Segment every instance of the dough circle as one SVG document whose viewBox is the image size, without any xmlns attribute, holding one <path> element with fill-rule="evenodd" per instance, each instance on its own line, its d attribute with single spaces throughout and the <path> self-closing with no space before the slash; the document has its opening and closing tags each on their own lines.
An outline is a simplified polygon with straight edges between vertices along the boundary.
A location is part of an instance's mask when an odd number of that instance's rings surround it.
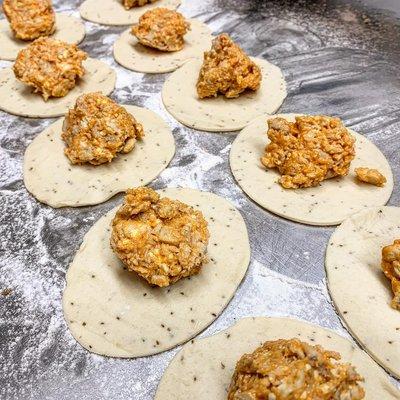
<svg viewBox="0 0 400 400">
<path fill-rule="evenodd" d="M 77 81 L 77 85 L 64 97 L 58 98 L 50 98 L 46 102 L 40 94 L 32 92 L 32 88 L 16 79 L 11 68 L 5 68 L 0 71 L 0 110 L 19 116 L 37 118 L 45 118 L 62 116 L 67 112 L 69 108 L 73 107 L 77 98 L 84 93 L 100 91 L 105 95 L 109 95 L 114 89 L 116 81 L 116 75 L 113 69 L 103 62 L 98 60 L 89 58 L 83 62 L 86 72 L 84 76 Z"/>
<path fill-rule="evenodd" d="M 348 340 L 331 331 L 315 325 L 293 319 L 256 317 L 243 319 L 228 329 L 210 337 L 195 340 L 185 345 L 172 361 L 163 376 L 156 393 L 155 400 L 185 400 L 191 398 L 198 400 L 225 400 L 236 363 L 244 353 L 251 353 L 260 345 L 266 341 L 281 339 L 297 338 L 313 345 L 318 344 L 328 350 L 340 352 L 343 361 L 352 363 L 360 374 L 366 379 L 362 385 L 366 391 L 366 400 L 381 400 L 400 399 L 399 393 L 390 383 L 386 375 L 367 355 Z"/>
<path fill-rule="evenodd" d="M 356 141 L 356 158 L 352 161 L 349 175 L 345 177 L 323 181 L 319 187 L 300 189 L 285 189 L 277 182 L 280 176 L 276 170 L 272 169 L 267 170 L 261 163 L 260 159 L 268 142 L 266 119 L 278 116 L 294 121 L 295 114 L 282 114 L 280 115 L 259 117 L 239 133 L 232 145 L 230 153 L 230 166 L 233 174 L 238 184 L 247 195 L 262 207 L 284 218 L 298 222 L 313 225 L 337 225 L 349 216 L 367 207 L 384 205 L 389 199 L 393 190 L 393 175 L 389 164 L 385 157 L 377 147 L 365 137 L 350 130 Z M 359 182 L 355 179 L 354 168 L 364 166 L 377 169 L 387 177 L 387 184 L 383 188 Z"/>
<path fill-rule="evenodd" d="M 266 113 L 273 114 L 281 105 L 287 94 L 285 80 L 281 70 L 276 66 L 265 60 L 252 58 L 262 70 L 262 81 L 261 86 L 256 92 L 248 91 L 233 99 L 228 99 L 220 95 L 214 98 L 199 99 L 196 90 L 196 85 L 200 69 L 203 61 L 199 59 L 188 62 L 172 74 L 166 81 L 162 89 L 162 98 L 167 111 L 176 119 L 183 124 L 198 130 L 217 132 L 233 131 L 241 129 L 258 116 Z"/>
<path fill-rule="evenodd" d="M 131 29 L 126 30 L 117 40 L 114 45 L 114 57 L 117 62 L 128 69 L 138 72 L 147 73 L 162 73 L 174 71 L 189 60 L 196 57 L 201 57 L 204 51 L 208 50 L 211 46 L 212 38 L 211 31 L 207 25 L 197 20 L 189 20 L 191 25 L 191 29 L 185 36 L 185 46 L 181 51 L 173 52 L 165 52 L 145 46 L 139 43 L 135 36 L 130 33 Z"/>
<path fill-rule="evenodd" d="M 145 6 L 137 7 L 127 10 L 122 6 L 122 0 L 87 0 L 82 3 L 79 10 L 82 18 L 89 21 L 101 24 L 116 26 L 129 25 L 137 23 L 141 15 L 147 11 L 154 8 L 161 7 L 175 10 L 180 4 L 182 0 L 159 0 L 153 3 L 146 4 Z"/>
<path fill-rule="evenodd" d="M 81 20 L 72 16 L 56 13 L 56 30 L 51 36 L 51 37 L 68 43 L 77 44 L 83 40 L 85 36 L 85 27 Z M 0 21 L 0 59 L 5 60 L 14 61 L 16 58 L 19 51 L 27 46 L 31 42 L 27 41 L 23 41 L 15 38 L 9 27 L 9 23 L 5 18 Z"/>
<path fill-rule="evenodd" d="M 63 298 L 64 315 L 72 334 L 81 345 L 94 353 L 115 357 L 136 357 L 156 354 L 174 347 L 192 338 L 213 322 L 230 301 L 247 270 L 250 257 L 250 249 L 246 226 L 239 212 L 226 200 L 213 194 L 190 189 L 168 189 L 158 191 L 162 195 L 179 200 L 201 210 L 209 225 L 210 239 L 208 250 L 210 262 L 203 266 L 199 274 L 188 279 L 184 279 L 169 287 L 164 288 L 152 287 L 134 273 L 124 270 L 123 265 L 110 248 L 110 224 L 116 212 L 116 208 L 105 215 L 89 230 L 66 275 L 66 287 Z"/>
<path fill-rule="evenodd" d="M 61 138 L 63 119 L 59 120 L 51 125 L 36 137 L 26 150 L 24 160 L 24 182 L 27 189 L 38 200 L 53 207 L 71 206 L 75 207 L 102 203 L 116 194 L 125 190 L 130 187 L 146 185 L 158 176 L 168 165 L 175 153 L 175 142 L 170 128 L 157 114 L 147 109 L 134 106 L 123 105 L 144 127 L 145 137 L 137 141 L 135 147 L 130 153 L 120 154 L 110 163 L 97 166 L 87 165 L 72 165 L 64 153 L 65 144 Z"/>
<path fill-rule="evenodd" d="M 360 343 L 376 361 L 398 378 L 400 378 L 400 311 L 391 308 L 390 303 L 393 297 L 390 282 L 385 276 L 380 267 L 382 247 L 392 244 L 394 240 L 400 238 L 400 208 L 394 207 L 382 207 L 363 210 L 343 222 L 335 231 L 331 237 L 326 252 L 326 267 L 329 291 L 337 309 L 350 330 Z"/>
</svg>

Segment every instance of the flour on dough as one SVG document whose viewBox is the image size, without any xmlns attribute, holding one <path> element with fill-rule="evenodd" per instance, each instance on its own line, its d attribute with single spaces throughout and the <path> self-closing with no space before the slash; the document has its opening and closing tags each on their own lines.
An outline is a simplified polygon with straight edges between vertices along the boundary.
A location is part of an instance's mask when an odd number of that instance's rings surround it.
<svg viewBox="0 0 400 400">
<path fill-rule="evenodd" d="M 145 46 L 139 43 L 135 36 L 130 33 L 131 28 L 125 31 L 117 40 L 114 45 L 114 57 L 119 64 L 133 71 L 145 73 L 162 73 L 174 71 L 189 60 L 196 57 L 202 57 L 204 51 L 208 50 L 211 46 L 212 38 L 211 32 L 207 25 L 197 20 L 193 19 L 189 21 L 191 25 L 191 29 L 184 37 L 185 41 L 185 45 L 182 50 L 174 52 L 165 52 Z"/>
<path fill-rule="evenodd" d="M 392 244 L 394 240 L 400 238 L 400 208 L 394 207 L 374 207 L 360 212 L 347 219 L 335 230 L 329 242 L 326 253 L 326 266 L 329 290 L 336 307 L 351 332 L 376 361 L 398 378 L 400 378 L 400 311 L 393 309 L 390 305 L 393 295 L 389 280 L 385 277 L 380 267 L 381 261 L 381 252 L 383 247 Z"/>
<path fill-rule="evenodd" d="M 230 154 L 230 164 L 232 172 L 238 184 L 248 196 L 265 209 L 285 218 L 294 221 L 312 225 L 337 225 L 349 216 L 366 207 L 385 205 L 389 199 L 393 190 L 393 175 L 389 164 L 385 157 L 377 147 L 365 137 L 350 130 L 355 139 L 356 157 L 351 163 L 349 175 L 341 178 L 333 178 L 322 182 L 320 186 L 311 188 L 293 189 L 285 189 L 277 182 L 281 174 L 274 169 L 266 169 L 261 163 L 260 159 L 269 140 L 267 136 L 267 120 L 276 116 L 263 116 L 258 118 L 240 132 L 233 143 Z M 386 185 L 382 188 L 360 182 L 355 178 L 354 167 L 365 166 L 378 169 L 387 179 Z M 283 114 L 278 116 L 294 122 L 295 114 Z"/>
<path fill-rule="evenodd" d="M 56 122 L 39 134 L 27 148 L 24 159 L 24 180 L 27 190 L 40 201 L 53 207 L 73 206 L 74 207 L 102 203 L 117 193 L 124 191 L 130 187 L 142 186 L 147 184 L 157 177 L 168 165 L 175 153 L 175 145 L 173 136 L 169 127 L 158 115 L 151 111 L 143 108 L 127 105 L 123 106 L 144 126 L 145 138 L 137 141 L 133 150 L 126 154 L 119 154 L 112 162 L 96 166 L 90 165 L 72 165 L 64 153 L 65 144 L 61 138 L 63 118 Z"/>
<path fill-rule="evenodd" d="M 89 230 L 67 273 L 63 302 L 64 315 L 72 334 L 78 342 L 88 350 L 98 354 L 116 357 L 138 357 L 159 353 L 185 342 L 199 333 L 214 321 L 230 301 L 247 270 L 250 257 L 250 249 L 246 226 L 239 212 L 226 200 L 213 194 L 190 189 L 173 189 L 169 188 L 159 191 L 160 195 L 179 200 L 200 210 L 207 221 L 210 234 L 208 252 L 210 261 L 203 266 L 199 274 L 182 280 L 166 288 L 152 287 L 137 275 L 124 269 L 123 265 L 110 248 L 110 224 L 115 214 L 116 208 L 104 216 Z"/>
<path fill-rule="evenodd" d="M 226 400 L 227 393 L 236 363 L 244 353 L 251 353 L 259 346 L 266 341 L 296 338 L 314 345 L 319 344 L 327 350 L 332 350 L 341 353 L 342 361 L 352 363 L 365 380 L 362 385 L 366 391 L 366 400 L 391 400 L 400 398 L 400 394 L 389 381 L 386 375 L 367 355 L 348 340 L 329 330 L 294 319 L 257 317 L 242 319 L 232 327 L 215 335 L 201 339 L 197 339 L 185 345 L 172 361 L 166 371 L 159 385 L 156 395 L 154 400 L 184 400 L 192 398 L 199 400 Z"/>
</svg>

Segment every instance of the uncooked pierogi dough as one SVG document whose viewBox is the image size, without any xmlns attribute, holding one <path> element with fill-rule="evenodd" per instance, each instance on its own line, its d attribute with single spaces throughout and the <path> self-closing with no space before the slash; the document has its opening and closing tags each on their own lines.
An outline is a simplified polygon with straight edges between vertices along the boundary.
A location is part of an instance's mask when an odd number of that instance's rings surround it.
<svg viewBox="0 0 400 400">
<path fill-rule="evenodd" d="M 196 339 L 192 342 L 185 345 L 181 351 L 176 355 L 167 369 L 159 385 L 156 395 L 154 400 L 185 400 L 191 398 L 198 400 L 225 400 L 236 363 L 244 353 L 251 353 L 259 346 L 266 341 L 295 338 L 307 342 L 312 345 L 319 344 L 327 350 L 332 350 L 341 353 L 342 361 L 352 363 L 360 374 L 365 378 L 365 382 L 361 384 L 366 391 L 366 400 L 386 400 L 399 399 L 399 393 L 390 383 L 386 375 L 367 355 L 348 340 L 329 330 L 294 319 L 257 317 L 242 319 L 232 327 L 215 335 L 202 339 Z"/>
<path fill-rule="evenodd" d="M 211 98 L 199 99 L 196 89 L 196 85 L 202 62 L 201 58 L 186 63 L 169 77 L 164 84 L 162 91 L 163 104 L 173 117 L 183 124 L 199 130 L 214 132 L 234 131 L 241 129 L 258 116 L 266 113 L 273 114 L 281 105 L 287 94 L 285 80 L 281 70 L 276 66 L 262 59 L 251 58 L 261 68 L 262 80 L 260 88 L 256 91 L 249 90 L 241 94 L 238 98 L 228 99 L 221 95 Z"/>
<path fill-rule="evenodd" d="M 85 35 L 85 27 L 81 20 L 64 14 L 57 13 L 56 16 L 55 31 L 50 37 L 72 44 L 77 44 L 81 42 Z M 0 20 L 0 59 L 12 61 L 15 60 L 19 51 L 27 46 L 31 42 L 27 41 L 23 41 L 15 38 L 9 27 L 9 22 L 6 19 Z"/>
<path fill-rule="evenodd" d="M 210 235 L 208 250 L 210 262 L 203 265 L 199 274 L 179 281 L 171 286 L 162 288 L 152 287 L 144 280 L 134 273 L 123 269 L 123 265 L 110 248 L 111 222 L 117 209 L 112 210 L 98 221 L 88 232 L 68 271 L 66 278 L 67 283 L 63 298 L 63 305 L 65 317 L 72 334 L 80 344 L 90 351 L 103 355 L 119 357 L 138 357 L 162 352 L 188 340 L 203 330 L 215 320 L 231 299 L 246 272 L 250 256 L 250 250 L 246 226 L 239 212 L 226 200 L 213 194 L 190 189 L 168 189 L 159 191 L 160 195 L 179 200 L 200 209 L 208 223 Z"/>
<path fill-rule="evenodd" d="M 326 255 L 326 266 L 329 290 L 336 307 L 345 322 L 353 334 L 374 359 L 398 378 L 400 377 L 400 311 L 393 309 L 390 305 L 393 295 L 389 280 L 385 276 L 380 267 L 383 247 L 392 244 L 394 240 L 400 238 L 400 208 L 394 207 L 382 207 L 363 210 L 347 219 L 335 230 L 328 244 Z"/>
<path fill-rule="evenodd" d="M 173 71 L 189 60 L 196 57 L 201 57 L 205 51 L 211 47 L 212 37 L 210 29 L 203 23 L 197 20 L 189 20 L 192 29 L 184 36 L 185 44 L 182 50 L 174 52 L 168 52 L 162 51 L 145 46 L 139 43 L 135 36 L 130 33 L 131 28 L 125 31 L 117 40 L 114 45 L 114 56 L 117 62 L 123 66 L 134 71 L 145 73 L 163 73 Z"/>
<path fill-rule="evenodd" d="M 124 8 L 121 0 L 85 0 L 80 7 L 80 13 L 82 18 L 92 22 L 107 25 L 113 25 L 117 26 L 124 25 L 128 25 L 137 23 L 141 15 L 147 11 L 154 8 L 159 7 L 175 10 L 180 4 L 182 0 L 160 0 L 153 3 L 149 3 L 140 7 L 134 7 L 129 10 Z"/>
<path fill-rule="evenodd" d="M 67 112 L 69 108 L 73 107 L 77 98 L 84 93 L 100 91 L 105 95 L 109 94 L 114 90 L 116 79 L 116 75 L 113 69 L 103 62 L 98 60 L 90 58 L 82 62 L 86 71 L 84 76 L 77 80 L 77 84 L 66 96 L 59 98 L 49 98 L 46 102 L 39 93 L 33 93 L 33 88 L 17 80 L 11 68 L 5 68 L 0 71 L 0 110 L 16 115 L 35 118 L 44 118 L 62 116 Z"/>
<path fill-rule="evenodd" d="M 51 125 L 35 138 L 26 151 L 24 161 L 24 180 L 26 188 L 40 201 L 54 207 L 91 205 L 100 203 L 105 201 L 117 193 L 132 187 L 145 185 L 153 180 L 167 167 L 175 152 L 175 145 L 173 136 L 169 127 L 158 115 L 151 111 L 143 108 L 125 105 L 124 107 L 143 125 L 145 136 L 142 140 L 137 141 L 133 150 L 126 154 L 120 154 L 109 163 L 96 166 L 92 165 L 72 165 L 64 153 L 65 144 L 61 138 L 63 118 Z"/>
<path fill-rule="evenodd" d="M 230 164 L 233 175 L 240 186 L 247 195 L 262 207 L 280 216 L 294 221 L 312 225 L 335 225 L 340 223 L 349 216 L 367 207 L 384 205 L 390 198 L 393 188 L 393 175 L 389 164 L 385 157 L 377 147 L 365 137 L 350 130 L 355 139 L 356 156 L 351 164 L 349 174 L 345 177 L 328 179 L 324 181 L 317 187 L 296 189 L 284 189 L 278 182 L 280 175 L 276 169 L 267 169 L 262 165 L 260 160 L 269 141 L 267 134 L 267 118 L 282 117 L 294 122 L 295 114 L 283 114 L 274 116 L 263 116 L 256 119 L 239 134 L 233 143 L 230 154 Z M 378 187 L 360 182 L 355 177 L 354 168 L 364 166 L 377 169 L 388 179 L 385 187 Z"/>
</svg>

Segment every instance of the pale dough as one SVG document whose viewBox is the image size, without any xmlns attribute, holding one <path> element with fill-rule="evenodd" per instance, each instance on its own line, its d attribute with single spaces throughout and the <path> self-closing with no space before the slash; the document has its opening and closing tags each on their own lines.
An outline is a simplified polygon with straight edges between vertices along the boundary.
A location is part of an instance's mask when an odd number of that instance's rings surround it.
<svg viewBox="0 0 400 400">
<path fill-rule="evenodd" d="M 121 26 L 122 25 L 129 25 L 137 23 L 141 15 L 147 11 L 154 8 L 159 7 L 175 10 L 180 4 L 182 0 L 160 0 L 153 3 L 150 3 L 140 7 L 134 7 L 127 11 L 123 6 L 121 0 L 85 0 L 80 7 L 80 13 L 82 18 L 92 22 L 107 25 Z"/>
<path fill-rule="evenodd" d="M 202 22 L 193 19 L 189 21 L 191 25 L 191 29 L 185 36 L 185 44 L 182 50 L 174 52 L 165 52 L 145 46 L 139 43 L 135 36 L 130 33 L 131 28 L 125 31 L 117 40 L 114 45 L 114 56 L 117 62 L 128 69 L 138 72 L 147 73 L 163 73 L 175 70 L 189 60 L 196 57 L 201 57 L 205 51 L 211 47 L 212 37 L 210 29 Z"/>
<path fill-rule="evenodd" d="M 43 118 L 63 116 L 69 108 L 73 107 L 77 98 L 84 93 L 100 91 L 105 95 L 109 94 L 114 90 L 116 79 L 116 75 L 113 69 L 103 62 L 98 60 L 89 58 L 83 62 L 86 72 L 82 78 L 77 80 L 77 84 L 66 96 L 59 98 L 51 98 L 45 101 L 41 95 L 37 93 L 33 93 L 31 87 L 17 80 L 11 68 L 5 68 L 0 71 L 0 109 L 11 114 L 27 117 L 38 118 Z"/>
<path fill-rule="evenodd" d="M 285 189 L 277 182 L 281 175 L 274 169 L 267 169 L 262 165 L 260 160 L 264 152 L 265 147 L 269 140 L 267 136 L 267 119 L 279 116 L 294 122 L 295 114 L 284 114 L 273 116 L 263 116 L 256 119 L 239 134 L 233 143 L 230 154 L 230 164 L 232 172 L 239 185 L 247 195 L 262 207 L 278 215 L 290 220 L 312 225 L 335 225 L 340 223 L 349 216 L 366 207 L 385 205 L 390 198 L 393 188 L 393 175 L 389 164 L 385 157 L 375 145 L 365 137 L 350 130 L 356 141 L 356 156 L 351 165 L 349 175 L 342 178 L 335 178 L 323 181 L 320 186 L 312 188 L 292 189 Z M 354 168 L 364 166 L 377 169 L 387 178 L 387 183 L 383 188 L 359 182 L 355 177 Z"/>
<path fill-rule="evenodd" d="M 199 333 L 214 321 L 230 301 L 246 272 L 250 256 L 250 249 L 246 227 L 242 217 L 230 202 L 216 195 L 191 189 L 167 189 L 158 192 L 163 196 L 182 201 L 202 211 L 209 225 L 210 237 L 208 248 L 210 262 L 204 265 L 198 275 L 183 279 L 171 286 L 163 288 L 153 287 L 134 273 L 123 270 L 123 265 L 110 248 L 110 224 L 117 209 L 112 210 L 98 221 L 88 232 L 67 273 L 63 302 L 65 318 L 73 336 L 84 347 L 90 351 L 103 355 L 118 357 L 134 357 L 145 356 L 162 352 L 188 340 Z"/>
<path fill-rule="evenodd" d="M 56 27 L 55 31 L 51 36 L 51 37 L 68 43 L 77 44 L 83 40 L 85 35 L 85 27 L 81 20 L 64 14 L 56 13 Z M 23 41 L 15 38 L 11 30 L 10 30 L 8 21 L 3 18 L 0 22 L 0 59 L 12 61 L 15 60 L 19 51 L 27 46 L 31 42 L 27 41 Z"/>
<path fill-rule="evenodd" d="M 285 80 L 281 70 L 276 66 L 263 59 L 251 58 L 261 68 L 262 80 L 260 88 L 256 91 L 247 91 L 241 94 L 238 98 L 228 99 L 221 95 L 213 98 L 199 99 L 196 89 L 197 80 L 202 63 L 202 59 L 197 59 L 186 63 L 169 77 L 164 84 L 162 91 L 163 104 L 173 117 L 183 124 L 199 130 L 214 132 L 234 131 L 241 129 L 258 116 L 266 113 L 272 114 L 278 110 L 287 94 Z"/>
<path fill-rule="evenodd" d="M 393 296 L 389 281 L 380 268 L 382 247 L 392 244 L 395 239 L 400 239 L 400 208 L 394 207 L 381 207 L 364 210 L 352 216 L 346 220 L 335 230 L 328 244 L 326 255 L 326 266 L 329 290 L 336 307 L 352 333 L 374 359 L 398 378 L 400 377 L 400 311 L 391 308 L 390 303 Z"/>
<path fill-rule="evenodd" d="M 103 202 L 117 193 L 124 191 L 128 188 L 145 185 L 157 177 L 159 173 L 167 167 L 175 152 L 175 145 L 172 133 L 167 124 L 155 113 L 144 108 L 126 105 L 125 108 L 144 126 L 145 138 L 137 141 L 134 149 L 126 154 L 120 154 L 110 163 L 97 166 L 89 165 L 72 165 L 64 153 L 65 144 L 61 138 L 63 119 L 59 120 L 51 125 L 35 138 L 25 151 L 24 166 L 24 180 L 27 190 L 40 201 L 53 207 L 94 205 Z"/>
<path fill-rule="evenodd" d="M 154 400 L 226 400 L 227 393 L 236 363 L 244 353 L 251 353 L 259 346 L 266 341 L 296 338 L 314 345 L 318 344 L 329 350 L 338 351 L 341 355 L 343 361 L 352 363 L 365 380 L 362 385 L 366 391 L 366 400 L 391 400 L 400 398 L 399 393 L 390 382 L 385 374 L 367 355 L 348 340 L 329 330 L 294 319 L 257 317 L 242 319 L 232 327 L 215 335 L 202 339 L 197 339 L 187 344 L 183 348 L 175 357 L 167 369 L 159 385 L 156 395 Z"/>
</svg>

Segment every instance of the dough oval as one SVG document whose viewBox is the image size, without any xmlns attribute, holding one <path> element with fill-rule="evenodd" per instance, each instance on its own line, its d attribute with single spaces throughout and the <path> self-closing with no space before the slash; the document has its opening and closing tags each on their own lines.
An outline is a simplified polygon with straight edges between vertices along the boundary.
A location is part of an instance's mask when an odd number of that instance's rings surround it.
<svg viewBox="0 0 400 400">
<path fill-rule="evenodd" d="M 77 98 L 84 93 L 100 91 L 105 95 L 109 95 L 114 89 L 116 81 L 116 74 L 113 69 L 103 62 L 98 60 L 89 58 L 83 62 L 86 72 L 84 76 L 77 81 L 77 85 L 65 96 L 60 98 L 51 98 L 45 101 L 41 95 L 37 93 L 32 93 L 32 88 L 16 79 L 11 68 L 5 68 L 0 71 L 0 110 L 16 115 L 20 116 L 36 118 L 45 118 L 62 116 L 74 105 Z"/>
<path fill-rule="evenodd" d="M 331 237 L 326 252 L 326 269 L 330 294 L 339 313 L 353 335 L 376 361 L 398 378 L 400 377 L 400 311 L 393 309 L 390 305 L 393 295 L 390 285 L 390 281 L 385 277 L 380 267 L 382 247 L 392 244 L 394 240 L 400 238 L 400 208 L 394 207 L 376 207 L 361 211 L 343 222 L 335 231 Z"/>
<path fill-rule="evenodd" d="M 343 361 L 352 363 L 360 374 L 366 379 L 362 385 L 366 391 L 366 400 L 383 400 L 400 399 L 400 394 L 390 383 L 386 375 L 367 355 L 348 340 L 331 331 L 315 325 L 292 319 L 256 317 L 243 319 L 230 328 L 210 337 L 195 340 L 185 345 L 172 361 L 163 376 L 156 393 L 155 400 L 185 400 L 191 398 L 198 400 L 226 400 L 227 392 L 236 363 L 244 353 L 251 353 L 263 342 L 271 340 L 296 338 L 314 345 L 319 344 L 328 350 L 340 352 Z"/>
<path fill-rule="evenodd" d="M 215 98 L 199 99 L 196 90 L 196 84 L 203 60 L 197 59 L 187 62 L 167 79 L 162 89 L 162 100 L 168 112 L 181 123 L 195 129 L 213 132 L 220 132 L 233 131 L 241 129 L 258 116 L 267 113 L 272 114 L 279 109 L 287 94 L 285 79 L 280 68 L 263 59 L 251 58 L 261 68 L 262 80 L 260 88 L 256 91 L 248 91 L 233 99 L 227 99 L 221 95 Z"/>
<path fill-rule="evenodd" d="M 186 341 L 195 336 L 213 322 L 230 301 L 247 270 L 250 257 L 250 249 L 246 226 L 239 212 L 226 200 L 214 194 L 191 189 L 175 188 L 158 191 L 161 195 L 180 200 L 201 210 L 209 225 L 210 239 L 208 247 L 210 262 L 204 265 L 199 274 L 180 281 L 170 287 L 160 288 L 153 288 L 134 274 L 123 269 L 122 264 L 110 248 L 110 224 L 117 209 L 112 210 L 98 221 L 88 232 L 67 273 L 66 279 L 67 283 L 63 298 L 64 315 L 73 336 L 83 347 L 98 354 L 116 357 L 134 357 L 145 356 L 162 352 Z"/>
<path fill-rule="evenodd" d="M 211 31 L 207 25 L 197 20 L 193 19 L 189 21 L 191 25 L 191 29 L 185 36 L 185 45 L 182 50 L 174 52 L 165 52 L 150 48 L 143 45 L 138 42 L 137 38 L 130 33 L 131 29 L 126 30 L 117 40 L 114 45 L 114 57 L 117 62 L 126 68 L 137 72 L 148 73 L 162 73 L 174 71 L 189 60 L 196 57 L 202 56 L 203 52 L 207 50 L 211 47 L 212 38 Z"/>
<path fill-rule="evenodd" d="M 59 120 L 48 127 L 34 139 L 25 152 L 24 161 L 24 182 L 28 191 L 40 201 L 53 207 L 94 205 L 101 203 L 118 193 L 132 187 L 145 185 L 157 177 L 168 165 L 175 153 L 175 142 L 169 126 L 153 111 L 140 107 L 124 105 L 127 111 L 133 115 L 144 127 L 145 137 L 137 141 L 134 149 L 126 154 L 120 154 L 110 163 L 97 166 L 87 165 L 72 165 L 64 153 L 65 144 L 61 138 L 63 119 Z"/>
<path fill-rule="evenodd" d="M 259 117 L 239 133 L 232 145 L 230 153 L 230 167 L 237 182 L 244 192 L 259 205 L 271 212 L 287 219 L 311 225 L 337 225 L 349 216 L 367 207 L 384 205 L 389 199 L 393 190 L 393 176 L 389 163 L 379 149 L 369 140 L 363 136 L 349 129 L 350 133 L 355 137 L 356 156 L 351 165 L 349 175 L 342 178 L 324 180 L 319 187 L 296 189 L 284 189 L 277 181 L 281 175 L 275 170 L 271 169 L 267 170 L 261 163 L 260 159 L 269 140 L 267 136 L 267 119 L 279 116 L 294 122 L 295 114 L 282 114 L 280 115 Z M 386 176 L 387 182 L 383 188 L 359 182 L 355 179 L 354 168 L 365 165 L 371 168 L 376 168 Z"/>
<path fill-rule="evenodd" d="M 159 0 L 153 3 L 150 3 L 140 7 L 135 7 L 127 11 L 123 6 L 121 0 L 85 0 L 79 8 L 82 19 L 101 24 L 115 26 L 128 25 L 137 23 L 141 15 L 149 10 L 157 7 L 161 7 L 175 10 L 180 4 L 182 0 Z"/>
<path fill-rule="evenodd" d="M 83 40 L 85 36 L 85 27 L 81 20 L 69 15 L 56 13 L 56 30 L 51 37 L 68 43 L 77 44 Z M 31 42 L 27 41 L 23 41 L 15 38 L 10 29 L 8 21 L 3 18 L 0 22 L 0 59 L 5 60 L 14 61 L 16 58 L 19 51 L 27 46 Z"/>
</svg>

